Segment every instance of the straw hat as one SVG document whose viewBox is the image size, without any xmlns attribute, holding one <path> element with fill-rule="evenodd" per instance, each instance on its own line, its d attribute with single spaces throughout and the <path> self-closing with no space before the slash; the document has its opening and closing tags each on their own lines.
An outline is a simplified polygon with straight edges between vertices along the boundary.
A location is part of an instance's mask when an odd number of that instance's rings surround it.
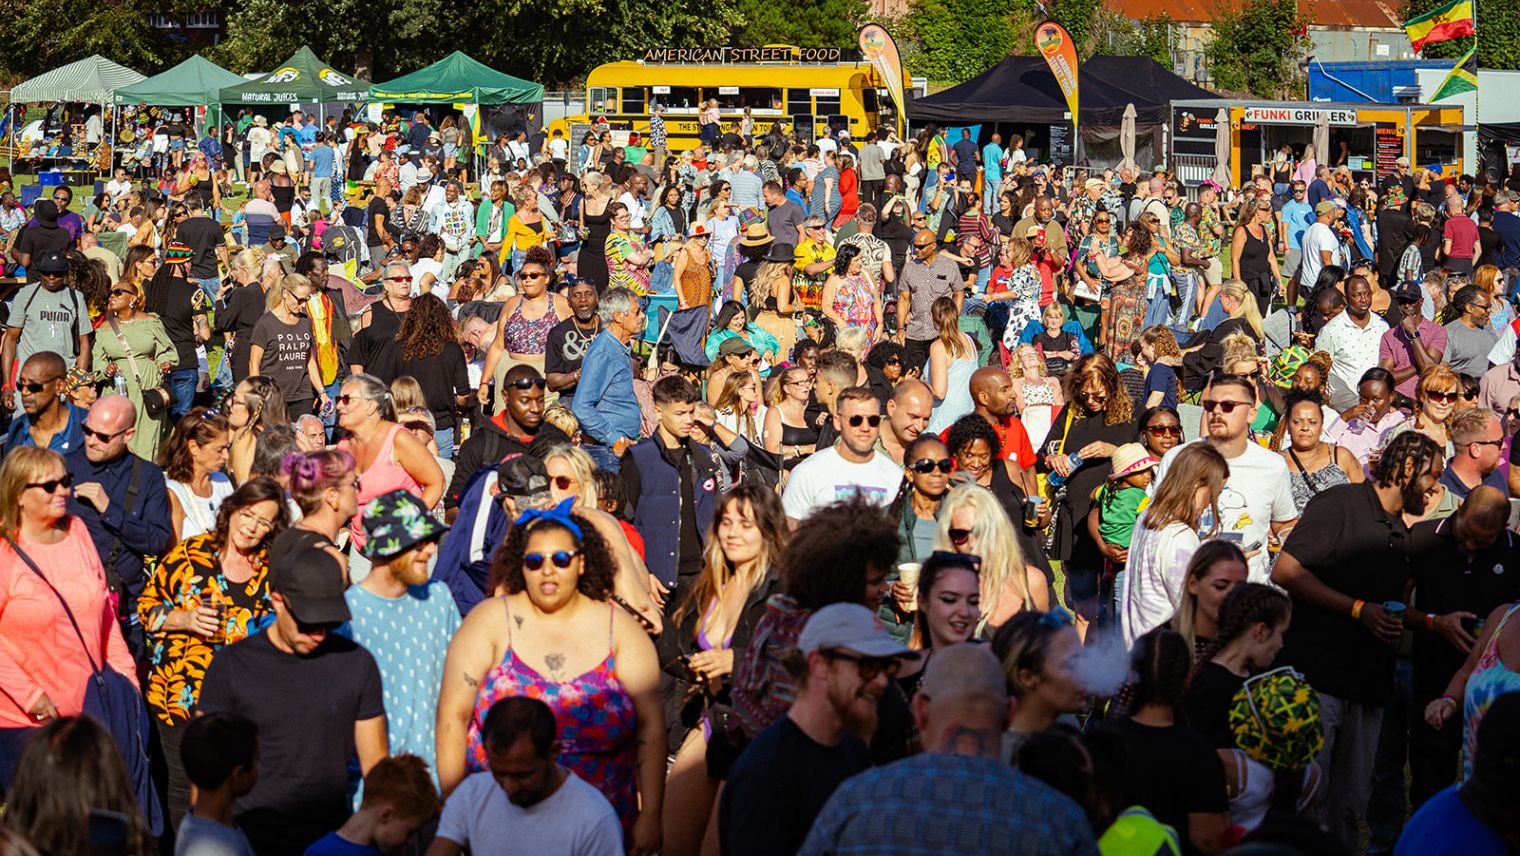
<svg viewBox="0 0 1520 856">
<path fill-rule="evenodd" d="M 741 246 L 757 247 L 767 245 L 774 241 L 773 235 L 771 236 L 765 223 L 757 222 L 749 225 L 744 229 L 743 236 L 739 242 Z"/>
<path fill-rule="evenodd" d="M 283 174 L 287 173 L 287 168 L 283 159 L 278 159 L 270 163 L 269 169 L 270 173 Z"/>
<path fill-rule="evenodd" d="M 1109 477 L 1110 481 L 1118 480 L 1144 471 L 1155 467 L 1160 463 L 1155 457 L 1149 454 L 1143 446 L 1138 443 L 1127 443 L 1119 446 L 1114 452 L 1111 458 L 1112 471 Z"/>
</svg>

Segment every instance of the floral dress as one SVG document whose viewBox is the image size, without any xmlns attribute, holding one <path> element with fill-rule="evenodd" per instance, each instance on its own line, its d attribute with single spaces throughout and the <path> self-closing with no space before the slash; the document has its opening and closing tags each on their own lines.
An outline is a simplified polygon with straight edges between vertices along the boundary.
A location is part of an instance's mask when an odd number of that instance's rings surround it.
<svg viewBox="0 0 1520 856">
<path fill-rule="evenodd" d="M 517 657 L 511 639 L 510 605 L 501 600 L 508 612 L 508 650 L 501 663 L 488 672 L 480 686 L 468 731 L 467 763 L 470 773 L 489 769 L 480 729 L 491 707 L 500 699 L 522 696 L 544 701 L 555 714 L 561 748 L 560 762 L 596 788 L 612 803 L 627 835 L 638 815 L 638 797 L 636 777 L 636 716 L 632 699 L 616 674 L 616 658 L 612 651 L 611 611 L 609 612 L 608 653 L 602 662 L 590 670 L 565 682 L 555 682 Z"/>
<path fill-rule="evenodd" d="M 1023 333 L 1031 322 L 1040 323 L 1042 311 L 1039 303 L 1042 287 L 1041 277 L 1038 268 L 1032 264 L 1026 264 L 1012 271 L 1007 280 L 1007 290 L 1015 296 L 1008 301 L 1009 314 L 1008 331 L 1015 331 L 1015 338 Z"/>
<path fill-rule="evenodd" d="M 1103 331 L 1103 351 L 1114 362 L 1129 363 L 1133 358 L 1130 352 L 1130 346 L 1142 330 L 1146 307 L 1145 292 L 1145 278 L 1133 275 L 1122 282 L 1109 284 L 1108 292 L 1102 299 L 1102 306 L 1107 313 Z"/>
<path fill-rule="evenodd" d="M 836 289 L 832 308 L 835 313 L 845 318 L 849 327 L 864 327 L 868 334 L 868 340 L 874 342 L 877 334 L 877 321 L 875 313 L 875 297 L 877 292 L 873 282 L 865 273 L 852 276 L 844 276 Z"/>
<path fill-rule="evenodd" d="M 146 635 L 150 674 L 144 688 L 147 703 L 157 717 L 167 725 L 183 725 L 191 718 L 206 670 L 217 650 L 243 639 L 273 622 L 274 616 L 269 597 L 267 547 L 252 557 L 253 574 L 246 583 L 231 583 L 222 572 L 221 546 L 215 532 L 190 537 L 173 547 L 148 578 L 137 608 Z M 165 631 L 164 624 L 173 610 L 193 611 L 205 602 L 225 604 L 223 640 L 211 641 L 186 631 Z"/>
</svg>

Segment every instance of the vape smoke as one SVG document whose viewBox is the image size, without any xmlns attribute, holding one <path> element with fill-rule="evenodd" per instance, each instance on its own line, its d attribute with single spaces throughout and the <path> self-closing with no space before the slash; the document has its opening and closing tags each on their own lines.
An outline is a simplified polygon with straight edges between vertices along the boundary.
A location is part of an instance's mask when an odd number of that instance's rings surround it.
<svg viewBox="0 0 1520 856">
<path fill-rule="evenodd" d="M 1074 678 L 1090 695 L 1098 697 L 1114 697 L 1132 676 L 1130 655 L 1123 642 L 1121 635 L 1116 632 L 1100 632 L 1096 634 L 1090 633 L 1087 642 L 1078 654 L 1073 665 Z"/>
</svg>

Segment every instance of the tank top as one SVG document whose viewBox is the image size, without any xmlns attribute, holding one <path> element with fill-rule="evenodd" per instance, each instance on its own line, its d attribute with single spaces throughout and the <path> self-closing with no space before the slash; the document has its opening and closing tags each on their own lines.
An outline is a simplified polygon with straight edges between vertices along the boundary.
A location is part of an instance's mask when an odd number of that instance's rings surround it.
<svg viewBox="0 0 1520 856">
<path fill-rule="evenodd" d="M 367 504 L 378 497 L 397 489 L 405 490 L 421 497 L 421 486 L 394 458 L 395 437 L 403 428 L 399 425 L 393 425 L 387 434 L 384 442 L 369 469 L 359 474 L 358 511 L 350 523 L 351 542 L 355 550 L 362 547 L 367 540 L 360 524 Z M 349 442 L 347 437 L 338 444 L 338 448 L 351 452 Z"/>
<path fill-rule="evenodd" d="M 288 186 L 270 185 L 271 196 L 277 210 L 283 214 L 291 212 L 296 190 L 294 184 Z"/>
<path fill-rule="evenodd" d="M 683 270 L 679 287 L 688 307 L 707 305 L 711 303 L 713 279 L 711 269 L 707 263 L 699 263 L 688 254 L 686 264 Z"/>
<path fill-rule="evenodd" d="M 1262 238 L 1256 238 L 1247 227 L 1245 243 L 1241 251 L 1239 276 L 1242 280 L 1248 283 L 1257 281 L 1264 277 L 1270 276 L 1270 266 L 1268 260 L 1269 249 L 1264 233 Z"/>
<path fill-rule="evenodd" d="M 525 318 L 521 312 L 527 299 L 518 299 L 517 306 L 503 325 L 503 338 L 505 349 L 512 354 L 529 354 L 541 357 L 545 354 L 549 332 L 560 322 L 553 310 L 552 298 L 548 307 L 540 318 L 533 320 Z"/>
<path fill-rule="evenodd" d="M 179 541 L 215 530 L 218 511 L 222 501 L 233 493 L 234 489 L 229 478 L 224 473 L 213 473 L 210 478 L 210 497 L 201 497 L 195 494 L 187 484 L 171 479 L 166 481 L 166 486 L 178 499 L 183 515 L 182 530 Z"/>
<path fill-rule="evenodd" d="M 1473 755 L 1476 749 L 1477 731 L 1482 718 L 1494 701 L 1503 694 L 1520 691 L 1520 673 L 1510 669 L 1501 661 L 1498 643 L 1506 624 L 1520 609 L 1520 604 L 1514 604 L 1503 615 L 1491 636 L 1487 646 L 1480 656 L 1466 685 L 1463 702 L 1464 747 L 1463 760 L 1463 780 L 1471 776 Z"/>
</svg>

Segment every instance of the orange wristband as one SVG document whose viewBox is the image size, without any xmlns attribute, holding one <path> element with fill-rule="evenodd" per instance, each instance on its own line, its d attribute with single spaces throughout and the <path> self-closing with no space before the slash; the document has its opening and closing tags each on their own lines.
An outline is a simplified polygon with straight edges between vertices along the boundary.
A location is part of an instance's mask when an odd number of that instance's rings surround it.
<svg viewBox="0 0 1520 856">
<path fill-rule="evenodd" d="M 1358 599 L 1354 601 L 1351 611 L 1351 617 L 1354 619 L 1359 620 L 1363 608 L 1366 602 L 1363 600 Z"/>
</svg>

